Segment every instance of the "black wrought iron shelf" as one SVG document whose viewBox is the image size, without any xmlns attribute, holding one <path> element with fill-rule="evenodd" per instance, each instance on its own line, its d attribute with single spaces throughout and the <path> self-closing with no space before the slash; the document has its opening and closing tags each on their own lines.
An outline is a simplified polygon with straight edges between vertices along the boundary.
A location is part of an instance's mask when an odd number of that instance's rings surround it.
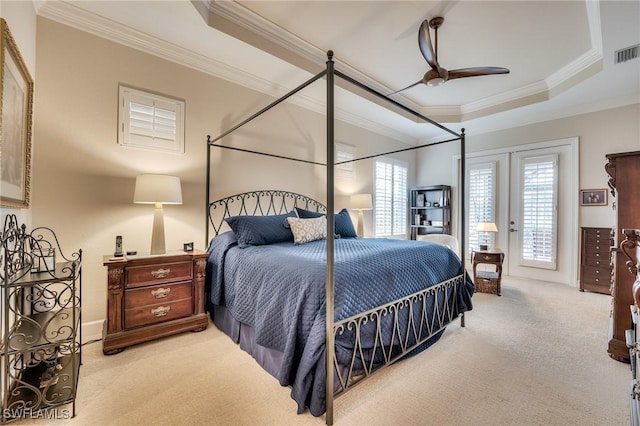
<svg viewBox="0 0 640 426">
<path fill-rule="evenodd" d="M 77 352 L 72 354 L 61 356 L 56 359 L 53 368 L 44 363 L 18 371 L 16 376 L 12 382 L 6 407 L 3 413 L 5 421 L 18 420 L 26 415 L 35 416 L 39 411 L 68 404 L 74 401 L 77 390 L 80 361 L 80 356 Z M 51 373 L 47 374 L 47 369 L 51 369 Z M 56 369 L 55 364 L 61 367 Z M 46 375 L 48 379 L 42 379 Z"/>
<path fill-rule="evenodd" d="M 5 355 L 13 352 L 34 351 L 46 346 L 58 346 L 66 342 L 75 340 L 80 320 L 80 307 L 74 308 L 66 308 L 45 312 L 26 315 L 21 315 L 10 331 L 6 344 L 0 350 L 0 354 Z"/>
<path fill-rule="evenodd" d="M 82 361 L 81 308 L 82 278 L 82 249 L 66 258 L 53 230 L 43 227 L 27 232 L 25 224 L 19 226 L 16 215 L 7 215 L 0 236 L 0 294 L 3 310 L 1 319 L 3 329 L 0 336 L 0 425 L 32 415 L 43 410 L 71 403 L 72 410 L 62 412 L 64 416 L 75 417 L 75 403 L 80 367 Z"/>
<path fill-rule="evenodd" d="M 21 287 L 39 285 L 44 283 L 63 282 L 78 280 L 81 268 L 81 262 L 77 260 L 71 261 L 57 262 L 53 271 L 43 270 L 45 271 L 32 272 L 32 268 L 27 267 L 14 275 L 14 280 L 0 285 L 3 287 Z"/>
</svg>

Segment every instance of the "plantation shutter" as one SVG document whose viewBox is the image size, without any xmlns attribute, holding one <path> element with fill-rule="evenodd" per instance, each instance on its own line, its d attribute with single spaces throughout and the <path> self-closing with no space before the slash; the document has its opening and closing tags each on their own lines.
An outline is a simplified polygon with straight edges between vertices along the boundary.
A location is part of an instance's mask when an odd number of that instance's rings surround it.
<svg viewBox="0 0 640 426">
<path fill-rule="evenodd" d="M 405 163 L 400 162 L 387 159 L 377 159 L 375 169 L 375 203 L 374 201 L 375 232 L 376 236 L 406 236 L 407 212 L 407 168 Z"/>
<path fill-rule="evenodd" d="M 184 152 L 184 102 L 121 86 L 120 91 L 120 118 L 119 141 L 121 145 L 164 151 Z"/>
<path fill-rule="evenodd" d="M 522 159 L 523 163 L 521 180 L 523 197 L 521 210 L 522 226 L 521 224 L 522 239 L 521 243 L 522 265 L 527 266 L 556 269 L 557 237 L 557 212 L 558 164 L 557 155 L 548 155 Z"/>
<path fill-rule="evenodd" d="M 406 235 L 407 217 L 408 202 L 407 197 L 407 168 L 395 164 L 393 170 L 394 177 L 393 182 L 393 236 L 399 236 Z"/>
<path fill-rule="evenodd" d="M 494 247 L 494 233 L 488 233 L 488 236 L 480 233 L 476 230 L 479 222 L 495 222 L 496 186 L 496 162 L 489 163 L 472 164 L 467 167 L 468 173 L 468 181 L 467 188 L 469 196 L 468 205 L 468 246 L 470 250 L 478 250 L 480 243 L 484 244 L 485 238 L 488 237 L 488 242 L 489 246 Z"/>
<path fill-rule="evenodd" d="M 336 165 L 335 168 L 335 172 L 336 176 L 348 178 L 352 178 L 355 176 L 354 169 L 354 163 L 350 162 L 355 158 L 355 148 L 356 147 L 339 142 L 335 144 L 335 161 Z M 347 161 L 351 161 L 343 164 L 338 164 Z"/>
</svg>

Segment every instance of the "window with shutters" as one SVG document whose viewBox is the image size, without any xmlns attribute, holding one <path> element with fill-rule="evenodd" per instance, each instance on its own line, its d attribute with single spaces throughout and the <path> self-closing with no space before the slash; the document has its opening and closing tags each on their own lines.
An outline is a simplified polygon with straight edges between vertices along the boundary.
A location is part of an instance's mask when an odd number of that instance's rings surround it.
<svg viewBox="0 0 640 426">
<path fill-rule="evenodd" d="M 467 232 L 468 238 L 469 250 L 475 250 L 479 249 L 479 245 L 485 243 L 485 238 L 487 238 L 487 242 L 490 247 L 495 247 L 494 240 L 494 233 L 480 233 L 476 230 L 479 222 L 495 222 L 496 188 L 496 162 L 487 163 L 471 164 L 467 166 L 468 179 L 467 188 L 469 196 L 468 201 L 468 216 L 467 220 L 468 228 Z"/>
<path fill-rule="evenodd" d="M 527 266 L 556 269 L 557 235 L 557 210 L 558 166 L 557 155 L 542 156 L 525 158 L 522 161 L 522 196 L 521 211 L 522 265 Z"/>
<path fill-rule="evenodd" d="M 354 163 L 352 162 L 344 163 L 342 162 L 348 161 L 352 161 L 355 157 L 356 150 L 354 146 L 338 142 L 336 142 L 335 147 L 335 175 L 340 177 L 349 178 L 354 178 L 355 174 Z"/>
<path fill-rule="evenodd" d="M 118 143 L 125 146 L 179 153 L 184 153 L 184 115 L 185 105 L 183 101 L 131 88 L 120 85 L 119 90 L 119 120 Z"/>
<path fill-rule="evenodd" d="M 386 158 L 380 158 L 376 160 L 375 171 L 375 198 L 374 203 L 375 235 L 379 237 L 397 237 L 406 238 L 407 224 L 407 211 L 408 207 L 407 192 L 407 180 L 408 170 L 407 163 L 397 160 Z"/>
</svg>

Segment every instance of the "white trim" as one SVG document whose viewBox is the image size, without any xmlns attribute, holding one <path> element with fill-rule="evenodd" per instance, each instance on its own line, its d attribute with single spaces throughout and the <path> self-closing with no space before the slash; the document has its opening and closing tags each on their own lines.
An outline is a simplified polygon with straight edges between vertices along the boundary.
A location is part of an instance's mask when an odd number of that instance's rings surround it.
<svg viewBox="0 0 640 426">
<path fill-rule="evenodd" d="M 104 320 L 95 320 L 97 321 L 84 322 L 81 324 L 82 340 L 83 344 L 93 340 L 100 339 L 102 338 L 103 326 Z"/>
<path fill-rule="evenodd" d="M 575 201 L 570 204 L 571 211 L 567 213 L 571 223 L 570 227 L 571 231 L 571 243 L 570 251 L 578 257 L 579 249 L 579 145 L 579 136 L 531 143 L 468 153 L 466 153 L 466 158 L 472 158 L 495 155 L 508 154 L 516 152 L 568 145 L 570 148 L 570 161 L 571 179 L 569 183 L 570 189 L 570 193 L 575 195 L 571 198 Z M 578 274 L 579 258 L 576 257 L 571 263 L 569 280 L 572 285 L 577 287 L 579 282 L 577 278 Z M 452 156 L 453 163 L 452 174 L 452 186 L 458 187 L 459 168 L 460 154 L 456 154 Z M 508 203 L 502 203 L 508 205 L 500 205 L 498 215 L 502 218 L 508 218 L 508 211 L 509 207 Z M 510 165 L 510 161 L 506 161 L 506 169 L 507 177 L 511 175 Z M 503 275 L 509 275 L 507 261 L 503 268 Z"/>
</svg>

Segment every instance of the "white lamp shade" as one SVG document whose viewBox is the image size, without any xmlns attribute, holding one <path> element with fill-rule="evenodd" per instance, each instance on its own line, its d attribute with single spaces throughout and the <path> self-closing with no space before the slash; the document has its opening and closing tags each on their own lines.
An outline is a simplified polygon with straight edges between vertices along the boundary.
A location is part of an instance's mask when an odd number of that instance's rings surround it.
<svg viewBox="0 0 640 426">
<path fill-rule="evenodd" d="M 350 208 L 356 210 L 370 210 L 373 208 L 372 203 L 372 198 L 371 194 L 355 194 L 350 196 Z"/>
<path fill-rule="evenodd" d="M 151 174 L 143 174 L 136 177 L 134 197 L 134 203 L 149 204 L 182 204 L 182 198 L 180 178 L 174 176 Z"/>
<path fill-rule="evenodd" d="M 498 232 L 498 230 L 494 222 L 479 222 L 477 226 L 476 231 L 481 232 Z"/>
</svg>

